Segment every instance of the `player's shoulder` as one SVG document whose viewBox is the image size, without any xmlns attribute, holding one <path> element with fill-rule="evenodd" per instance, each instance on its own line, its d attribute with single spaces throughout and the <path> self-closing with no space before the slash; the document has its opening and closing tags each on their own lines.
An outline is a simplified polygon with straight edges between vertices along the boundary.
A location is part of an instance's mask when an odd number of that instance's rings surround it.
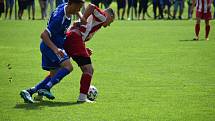
<svg viewBox="0 0 215 121">
<path fill-rule="evenodd" d="M 65 15 L 65 6 L 68 4 L 62 4 L 58 6 L 53 13 L 52 17 L 55 18 L 61 17 Z"/>
</svg>

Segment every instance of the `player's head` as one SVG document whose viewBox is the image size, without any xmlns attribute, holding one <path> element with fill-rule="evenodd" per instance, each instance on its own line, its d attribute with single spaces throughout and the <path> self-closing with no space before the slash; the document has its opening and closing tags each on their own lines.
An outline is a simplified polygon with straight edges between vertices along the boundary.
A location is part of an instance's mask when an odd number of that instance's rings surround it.
<svg viewBox="0 0 215 121">
<path fill-rule="evenodd" d="M 113 9 L 112 8 L 108 8 L 104 10 L 105 13 L 107 17 L 106 20 L 103 25 L 105 27 L 110 26 L 110 24 L 114 21 L 115 17 L 115 13 Z"/>
<path fill-rule="evenodd" d="M 78 13 L 84 4 L 85 2 L 85 0 L 69 0 L 68 3 L 68 10 L 66 10 L 70 13 L 68 14 L 74 14 Z"/>
</svg>

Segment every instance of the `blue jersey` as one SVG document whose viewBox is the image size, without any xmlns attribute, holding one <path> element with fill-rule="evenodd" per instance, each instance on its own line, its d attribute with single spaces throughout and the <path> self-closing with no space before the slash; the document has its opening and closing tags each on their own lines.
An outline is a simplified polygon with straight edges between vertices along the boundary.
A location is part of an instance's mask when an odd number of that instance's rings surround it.
<svg viewBox="0 0 215 121">
<path fill-rule="evenodd" d="M 58 6 L 55 10 L 56 11 L 53 11 L 49 20 L 47 29 L 46 29 L 49 33 L 50 38 L 55 45 L 59 48 L 63 48 L 64 40 L 64 39 L 66 35 L 67 34 L 65 34 L 68 27 L 70 26 L 71 22 L 71 18 L 70 18 L 66 16 L 66 12 L 65 8 L 67 5 L 67 3 L 63 4 L 62 4 Z"/>
</svg>

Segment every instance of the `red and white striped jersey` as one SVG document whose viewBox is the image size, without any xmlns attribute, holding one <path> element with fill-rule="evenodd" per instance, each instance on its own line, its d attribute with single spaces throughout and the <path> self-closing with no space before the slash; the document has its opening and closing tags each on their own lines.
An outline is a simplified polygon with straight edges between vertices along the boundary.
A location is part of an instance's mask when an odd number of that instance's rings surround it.
<svg viewBox="0 0 215 121">
<path fill-rule="evenodd" d="M 95 6 L 95 8 L 93 12 L 87 19 L 87 24 L 85 25 L 81 25 L 81 27 L 79 29 L 82 35 L 82 37 L 83 41 L 87 41 L 91 39 L 95 32 L 102 27 L 103 23 L 105 22 L 107 17 L 106 16 L 104 12 L 99 9 L 99 8 Z"/>
<path fill-rule="evenodd" d="M 211 8 L 209 9 L 208 10 L 208 6 L 211 6 L 212 2 L 212 0 L 196 0 L 196 11 L 205 13 L 210 12 L 211 12 Z"/>
</svg>

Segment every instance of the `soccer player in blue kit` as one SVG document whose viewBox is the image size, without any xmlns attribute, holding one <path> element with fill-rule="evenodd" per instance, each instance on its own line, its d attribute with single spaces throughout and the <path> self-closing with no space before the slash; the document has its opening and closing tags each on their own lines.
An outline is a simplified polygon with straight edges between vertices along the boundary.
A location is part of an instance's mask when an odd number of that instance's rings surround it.
<svg viewBox="0 0 215 121">
<path fill-rule="evenodd" d="M 68 27 L 70 26 L 71 22 L 71 15 L 74 14 L 78 14 L 82 21 L 84 22 L 86 21 L 82 16 L 80 12 L 79 12 L 85 1 L 83 0 L 70 0 L 66 3 L 59 5 L 53 13 L 52 13 L 48 23 L 48 27 L 41 34 L 41 38 L 42 40 L 40 45 L 40 49 L 42 56 L 42 68 L 50 72 L 48 76 L 42 81 L 34 87 L 30 88 L 26 90 L 22 90 L 20 93 L 21 97 L 23 98 L 26 103 L 33 103 L 32 95 L 38 91 L 38 95 L 44 96 L 48 98 L 49 99 L 55 99 L 54 95 L 50 92 L 50 90 L 55 84 L 59 83 L 62 78 L 63 78 L 71 72 L 73 68 L 69 58 L 63 49 L 64 39 L 66 35 L 65 33 Z"/>
</svg>

